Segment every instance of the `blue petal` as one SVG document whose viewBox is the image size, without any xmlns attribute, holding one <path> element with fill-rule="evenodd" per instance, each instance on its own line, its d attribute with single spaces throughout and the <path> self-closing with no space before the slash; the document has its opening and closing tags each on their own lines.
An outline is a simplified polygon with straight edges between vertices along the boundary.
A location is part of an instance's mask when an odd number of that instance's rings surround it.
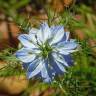
<svg viewBox="0 0 96 96">
<path fill-rule="evenodd" d="M 52 53 L 55 60 L 65 66 L 62 67 L 67 66 L 68 68 L 68 64 L 63 57 L 63 55 L 58 53 Z"/>
<path fill-rule="evenodd" d="M 55 46 L 57 50 L 59 53 L 67 55 L 76 51 L 78 50 L 76 49 L 78 45 L 77 43 L 69 41 L 65 42 L 61 42 L 56 45 Z"/>
<path fill-rule="evenodd" d="M 40 73 L 43 67 L 42 64 L 45 63 L 41 60 L 38 59 L 36 60 L 29 65 L 28 69 L 27 76 L 29 79 L 35 76 Z"/>
<path fill-rule="evenodd" d="M 24 70 L 26 70 L 27 71 L 30 64 L 31 63 L 23 63 L 22 65 Z M 39 72 L 38 74 L 34 76 L 36 78 L 40 78 L 41 77 L 41 73 Z M 29 71 L 27 74 L 30 73 Z"/>
<path fill-rule="evenodd" d="M 17 58 L 19 58 L 22 62 L 26 63 L 31 62 L 36 58 L 36 55 L 34 54 L 29 54 L 33 52 L 34 51 L 28 48 L 23 48 L 19 50 L 15 53 L 15 54 Z"/>
<path fill-rule="evenodd" d="M 55 60 L 56 63 L 59 68 L 62 72 L 66 72 L 66 71 L 62 63 Z"/>
<path fill-rule="evenodd" d="M 51 32 L 49 27 L 47 23 L 45 21 L 42 25 L 41 23 L 40 31 L 41 30 L 41 32 L 39 32 L 38 36 L 40 37 L 43 43 L 47 41 L 46 40 L 50 39 L 51 35 Z"/>
<path fill-rule="evenodd" d="M 42 44 L 43 39 L 42 36 L 42 31 L 38 29 L 32 28 L 29 32 L 29 36 L 33 39 L 31 40 L 35 42 L 33 43 L 35 43 L 39 42 L 37 43 Z M 36 36 L 37 36 L 37 37 L 36 38 Z"/>
<path fill-rule="evenodd" d="M 70 32 L 64 32 L 64 36 L 63 37 L 58 43 L 60 42 L 64 42 L 65 40 L 65 42 L 69 41 L 69 38 Z"/>
<path fill-rule="evenodd" d="M 64 62 L 61 63 L 60 60 L 60 58 L 58 59 L 59 58 L 55 55 L 58 55 L 56 53 L 52 53 L 52 55 L 57 65 L 62 72 L 65 72 L 65 69 L 62 63 Z M 59 57 L 60 57 L 60 56 L 59 55 Z"/>
<path fill-rule="evenodd" d="M 71 66 L 75 63 L 74 62 L 71 56 L 69 55 L 63 55 L 64 58 L 68 65 Z"/>
<path fill-rule="evenodd" d="M 27 70 L 30 63 L 23 63 L 22 65 L 25 70 Z"/>
<path fill-rule="evenodd" d="M 49 61 L 49 62 L 52 67 L 55 71 L 55 74 L 60 75 L 58 74 L 62 74 L 65 73 L 61 71 L 54 59 L 50 54 Z"/>
<path fill-rule="evenodd" d="M 24 47 L 31 48 L 37 48 L 33 41 L 32 42 L 32 37 L 29 36 L 31 35 L 23 34 L 18 37 L 18 38 L 23 45 Z"/>
<path fill-rule="evenodd" d="M 29 30 L 29 34 L 36 34 L 40 31 L 38 29 L 32 28 Z"/>
<path fill-rule="evenodd" d="M 43 67 L 41 72 L 42 78 L 46 78 L 49 77 L 47 70 L 48 70 L 46 65 L 48 65 L 45 63 L 48 63 L 46 59 L 45 61 L 46 62 L 42 64 Z"/>
<path fill-rule="evenodd" d="M 77 43 L 76 42 L 72 42 L 68 41 L 69 42 L 61 42 L 56 45 L 56 47 L 60 48 L 61 49 L 68 49 L 66 50 L 75 49 L 77 47 Z"/>
<path fill-rule="evenodd" d="M 42 67 L 43 65 L 43 67 L 41 71 L 41 74 L 44 82 L 51 82 L 52 81 L 52 77 L 51 79 L 50 77 L 49 74 L 50 76 L 49 71 L 51 71 L 47 69 L 49 69 L 47 65 L 49 64 L 45 64 L 49 62 L 45 61 L 45 63 L 43 63 Z"/>
<path fill-rule="evenodd" d="M 50 45 L 54 44 L 58 42 L 63 38 L 64 34 L 64 27 L 62 26 L 53 26 L 52 28 L 51 26 L 51 31 L 53 35 L 53 39 L 50 43 Z"/>
<path fill-rule="evenodd" d="M 70 40 L 69 39 L 70 32 L 65 32 L 66 38 L 65 42 L 66 41 Z"/>
</svg>

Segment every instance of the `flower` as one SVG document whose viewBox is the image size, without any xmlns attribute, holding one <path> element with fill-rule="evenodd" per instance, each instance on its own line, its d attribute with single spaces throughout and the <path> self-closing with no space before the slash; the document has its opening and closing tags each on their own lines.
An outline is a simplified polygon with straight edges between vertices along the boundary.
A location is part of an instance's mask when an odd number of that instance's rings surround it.
<svg viewBox="0 0 96 96">
<path fill-rule="evenodd" d="M 54 78 L 54 77 L 64 73 L 65 72 L 66 72 L 65 68 L 71 66 L 73 63 L 73 61 L 70 55 L 72 53 L 76 51 L 77 49 L 77 44 L 74 39 L 69 39 L 69 32 L 64 32 L 64 30 L 63 26 L 53 26 L 49 27 L 47 23 L 43 22 L 45 23 L 41 24 L 40 29 L 37 29 L 33 28 L 29 30 L 29 34 L 21 34 L 18 38 L 22 44 L 23 46 L 24 47 L 16 52 L 16 57 L 20 59 L 23 63 L 23 68 L 27 70 L 27 75 L 28 79 L 29 79 L 35 76 L 38 77 L 38 76 L 42 78 L 44 82 L 51 82 Z"/>
</svg>

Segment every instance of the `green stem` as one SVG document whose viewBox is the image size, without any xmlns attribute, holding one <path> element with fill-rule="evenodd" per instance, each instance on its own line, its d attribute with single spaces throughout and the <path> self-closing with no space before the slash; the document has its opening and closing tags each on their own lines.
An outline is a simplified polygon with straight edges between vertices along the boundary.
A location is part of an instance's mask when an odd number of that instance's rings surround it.
<svg viewBox="0 0 96 96">
<path fill-rule="evenodd" d="M 68 95 L 60 83 L 59 82 L 59 87 L 65 96 L 69 96 Z"/>
</svg>

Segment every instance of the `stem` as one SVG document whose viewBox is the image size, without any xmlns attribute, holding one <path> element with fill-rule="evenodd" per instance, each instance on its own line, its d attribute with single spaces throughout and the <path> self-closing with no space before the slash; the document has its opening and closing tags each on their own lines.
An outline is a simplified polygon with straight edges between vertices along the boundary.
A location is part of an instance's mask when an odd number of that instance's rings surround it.
<svg viewBox="0 0 96 96">
<path fill-rule="evenodd" d="M 59 87 L 65 96 L 67 96 L 67 95 L 66 91 L 65 91 L 60 83 L 59 82 Z"/>
</svg>

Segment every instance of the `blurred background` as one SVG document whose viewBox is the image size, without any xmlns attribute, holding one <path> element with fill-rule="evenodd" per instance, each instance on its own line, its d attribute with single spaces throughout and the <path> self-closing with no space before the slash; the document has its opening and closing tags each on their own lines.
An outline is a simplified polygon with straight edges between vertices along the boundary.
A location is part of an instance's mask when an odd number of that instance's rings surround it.
<svg viewBox="0 0 96 96">
<path fill-rule="evenodd" d="M 96 96 L 96 50 L 95 46 L 96 42 L 96 0 L 0 0 L 0 96 Z M 69 74 L 67 74 L 62 78 L 65 78 L 62 82 L 63 87 L 66 92 L 60 92 L 63 91 L 57 88 L 57 84 L 53 84 L 50 86 L 46 84 L 43 84 L 35 80 L 31 81 L 27 80 L 24 74 L 20 74 L 21 70 L 18 64 L 19 62 L 15 60 L 12 56 L 19 46 L 19 42 L 17 39 L 18 35 L 22 33 L 26 33 L 28 32 L 28 28 L 29 26 L 33 27 L 37 27 L 42 21 L 46 21 L 50 24 L 52 23 L 56 25 L 60 24 L 65 26 L 66 30 L 69 30 L 71 33 L 71 37 L 76 38 L 79 43 L 80 41 L 82 51 L 81 49 L 77 54 L 73 54 L 73 58 L 75 58 L 75 62 L 78 66 L 69 70 Z M 3 66 L 7 66 L 10 62 L 12 64 L 6 68 Z M 13 75 L 13 72 L 17 72 L 15 73 Z M 9 68 L 12 67 L 11 69 Z"/>
</svg>

